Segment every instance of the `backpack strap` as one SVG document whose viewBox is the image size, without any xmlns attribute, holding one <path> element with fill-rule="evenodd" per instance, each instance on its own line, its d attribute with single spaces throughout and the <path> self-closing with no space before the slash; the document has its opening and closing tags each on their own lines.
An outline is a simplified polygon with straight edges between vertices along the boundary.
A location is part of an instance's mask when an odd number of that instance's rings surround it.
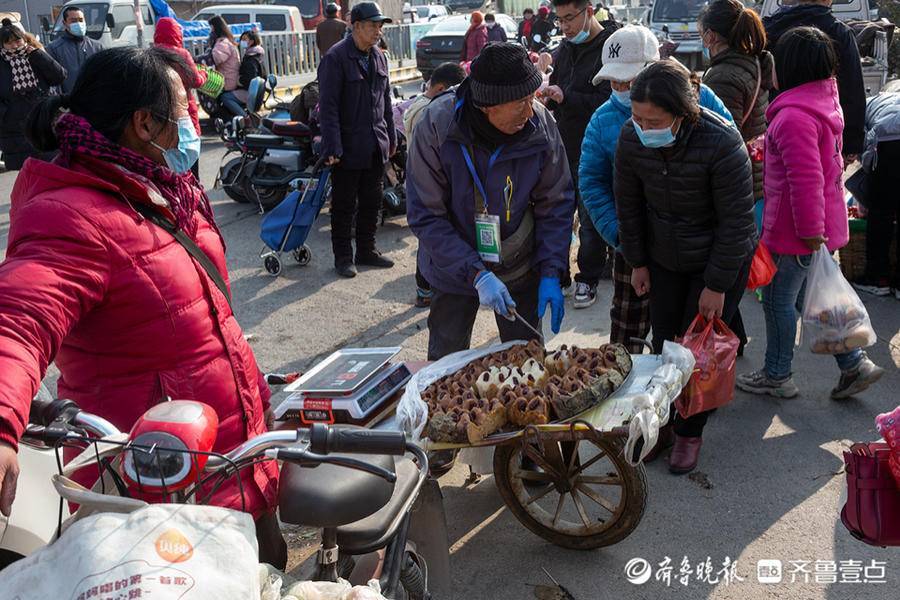
<svg viewBox="0 0 900 600">
<path fill-rule="evenodd" d="M 222 275 L 210 258 L 187 234 L 148 205 L 134 202 L 131 206 L 148 220 L 170 233 L 175 239 L 201 266 L 225 298 L 233 313 L 233 307 L 231 298 L 228 288 Z"/>
</svg>

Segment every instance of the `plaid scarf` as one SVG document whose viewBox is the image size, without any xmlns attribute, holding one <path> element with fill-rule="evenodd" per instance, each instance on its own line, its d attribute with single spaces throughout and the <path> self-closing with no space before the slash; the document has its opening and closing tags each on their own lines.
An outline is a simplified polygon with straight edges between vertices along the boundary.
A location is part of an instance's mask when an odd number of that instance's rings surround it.
<svg viewBox="0 0 900 600">
<path fill-rule="evenodd" d="M 196 234 L 198 225 L 193 212 L 198 211 L 219 235 L 224 247 L 224 240 L 215 222 L 209 200 L 202 186 L 191 172 L 178 174 L 150 159 L 112 142 L 93 128 L 87 120 L 71 113 L 64 113 L 56 122 L 55 130 L 60 147 L 60 153 L 63 163 L 68 165 L 76 153 L 106 161 L 122 168 L 141 179 L 143 183 L 157 190 L 168 203 L 168 207 L 174 216 L 176 226 L 194 238 Z"/>
<path fill-rule="evenodd" d="M 10 64 L 13 82 L 13 93 L 20 94 L 38 88 L 39 83 L 29 60 L 29 49 L 27 45 L 17 50 L 11 51 L 4 49 L 0 49 L 0 54 L 4 60 Z"/>
</svg>

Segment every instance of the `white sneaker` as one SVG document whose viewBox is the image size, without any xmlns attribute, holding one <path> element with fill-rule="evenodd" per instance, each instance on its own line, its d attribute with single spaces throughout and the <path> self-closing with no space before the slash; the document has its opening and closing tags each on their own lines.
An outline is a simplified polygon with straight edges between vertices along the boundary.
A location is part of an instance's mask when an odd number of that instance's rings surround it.
<svg viewBox="0 0 900 600">
<path fill-rule="evenodd" d="M 562 292 L 564 297 L 568 297 L 572 296 L 574 286 L 570 283 L 569 285 L 562 287 Z"/>
<path fill-rule="evenodd" d="M 590 307 L 596 300 L 596 286 L 592 286 L 586 283 L 579 282 L 576 283 L 574 299 L 574 308 L 579 309 Z"/>
</svg>

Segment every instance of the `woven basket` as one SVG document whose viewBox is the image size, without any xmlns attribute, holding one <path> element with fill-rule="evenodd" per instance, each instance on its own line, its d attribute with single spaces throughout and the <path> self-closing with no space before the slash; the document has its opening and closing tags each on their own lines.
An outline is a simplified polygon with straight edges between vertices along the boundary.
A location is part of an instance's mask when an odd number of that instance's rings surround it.
<svg viewBox="0 0 900 600">
<path fill-rule="evenodd" d="M 206 71 L 207 75 L 207 79 L 203 86 L 198 88 L 198 92 L 203 94 L 212 98 L 216 98 L 223 92 L 225 83 L 224 76 L 213 69 L 207 68 Z"/>
<path fill-rule="evenodd" d="M 847 280 L 853 282 L 859 281 L 864 278 L 866 265 L 866 219 L 849 219 L 850 236 L 848 244 L 839 250 L 839 261 L 842 272 Z M 890 253 L 891 273 L 897 273 L 896 252 L 896 239 L 891 243 Z"/>
</svg>

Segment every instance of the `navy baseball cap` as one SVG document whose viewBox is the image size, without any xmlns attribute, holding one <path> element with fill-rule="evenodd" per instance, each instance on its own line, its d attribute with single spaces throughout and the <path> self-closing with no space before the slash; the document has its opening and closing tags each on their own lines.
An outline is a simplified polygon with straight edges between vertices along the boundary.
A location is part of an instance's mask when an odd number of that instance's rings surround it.
<svg viewBox="0 0 900 600">
<path fill-rule="evenodd" d="M 391 23 L 392 19 L 382 14 L 380 6 L 374 2 L 361 2 L 353 7 L 351 11 L 351 23 L 355 23 L 361 21 L 367 21 Z"/>
</svg>

